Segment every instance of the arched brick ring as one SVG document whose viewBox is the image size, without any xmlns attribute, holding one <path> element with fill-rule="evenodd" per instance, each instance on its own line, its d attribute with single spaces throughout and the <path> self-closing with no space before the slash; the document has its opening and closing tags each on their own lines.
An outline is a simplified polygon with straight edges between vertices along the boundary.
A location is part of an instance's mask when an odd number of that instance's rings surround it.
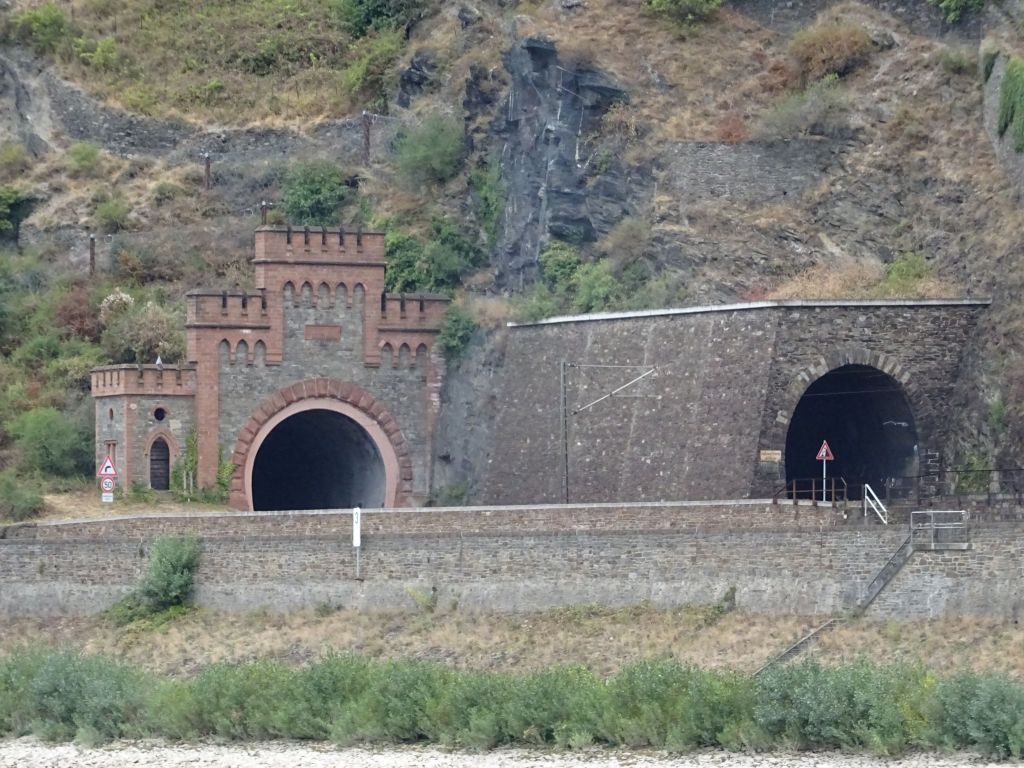
<svg viewBox="0 0 1024 768">
<path fill-rule="evenodd" d="M 381 402 L 357 385 L 337 379 L 317 378 L 297 382 L 276 392 L 261 402 L 241 429 L 231 459 L 237 470 L 232 477 L 230 499 L 232 507 L 252 510 L 252 501 L 249 489 L 252 455 L 254 444 L 262 443 L 264 428 L 282 412 L 307 410 L 315 407 L 314 403 L 305 401 L 321 401 L 329 408 L 332 402 L 340 405 L 338 411 L 352 418 L 370 433 L 382 455 L 389 481 L 386 490 L 386 506 L 404 506 L 411 496 L 413 475 L 409 447 L 397 422 Z M 308 404 L 310 408 L 302 408 L 302 404 Z"/>
<path fill-rule="evenodd" d="M 919 439 L 924 439 L 930 423 L 930 411 L 916 383 L 912 382 L 900 368 L 899 361 L 891 356 L 857 347 L 844 347 L 830 352 L 820 358 L 817 363 L 801 369 L 787 387 L 780 403 L 780 418 L 776 420 L 771 431 L 771 441 L 773 445 L 784 445 L 793 413 L 807 389 L 817 380 L 840 367 L 853 364 L 870 366 L 891 376 L 900 386 L 911 410 Z"/>
</svg>

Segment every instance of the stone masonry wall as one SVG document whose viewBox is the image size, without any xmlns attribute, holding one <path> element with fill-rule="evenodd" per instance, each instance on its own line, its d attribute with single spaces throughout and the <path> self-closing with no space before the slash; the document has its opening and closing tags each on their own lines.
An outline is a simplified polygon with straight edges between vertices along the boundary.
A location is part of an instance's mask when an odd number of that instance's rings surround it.
<svg viewBox="0 0 1024 768">
<path fill-rule="evenodd" d="M 220 359 L 219 410 L 219 441 L 227 456 L 233 451 L 241 429 L 261 400 L 296 382 L 320 377 L 341 379 L 355 384 L 372 393 L 396 419 L 409 446 L 413 470 L 413 494 L 423 501 L 429 496 L 431 446 L 429 433 L 431 409 L 427 384 L 429 367 L 441 365 L 441 361 L 423 356 L 418 360 L 414 350 L 383 359 L 379 367 L 366 367 L 363 362 L 363 298 L 347 306 L 345 301 L 312 303 L 309 297 L 298 297 L 299 307 L 284 301 L 284 346 L 282 364 L 269 366 L 257 355 L 250 361 L 236 353 L 233 360 L 222 351 Z M 308 327 L 341 327 L 340 338 L 309 338 Z M 374 298 L 365 296 L 365 301 L 374 302 Z"/>
<path fill-rule="evenodd" d="M 787 307 L 777 314 L 775 348 L 764 405 L 758 450 L 782 450 L 784 459 L 777 467 L 763 466 L 754 455 L 750 460 L 756 462 L 753 495 L 769 495 L 785 478 L 784 466 L 787 428 L 796 405 L 809 384 L 829 371 L 847 364 L 870 365 L 892 375 L 902 385 L 914 416 L 919 441 L 918 452 L 922 456 L 930 451 L 942 455 L 947 445 L 952 414 L 962 405 L 955 397 L 962 356 L 984 305 L 950 305 L 898 302 L 891 305 L 837 307 L 828 305 Z"/>
<path fill-rule="evenodd" d="M 784 450 L 787 424 L 806 386 L 828 371 L 849 363 L 869 364 L 889 373 L 903 384 L 918 424 L 922 447 L 942 449 L 950 416 L 956 406 L 952 397 L 964 346 L 985 304 L 960 302 L 765 302 L 752 305 L 576 318 L 510 329 L 499 371 L 488 371 L 495 395 L 480 407 L 494 412 L 488 441 L 473 458 L 461 456 L 453 449 L 446 455 L 448 462 L 472 461 L 478 482 L 473 498 L 492 503 L 564 502 L 565 457 L 568 453 L 569 501 L 711 499 L 769 496 L 784 472 L 784 461 L 763 465 L 760 450 Z M 562 441 L 560 363 L 566 361 L 567 452 Z M 593 402 L 649 371 L 654 372 L 608 399 Z M 476 417 L 461 403 L 460 418 Z"/>
<path fill-rule="evenodd" d="M 475 508 L 363 512 L 363 542 L 358 579 L 351 541 L 351 518 L 347 512 L 246 513 L 184 517 L 154 516 L 67 523 L 12 526 L 0 530 L 0 616 L 82 614 L 100 610 L 130 590 L 144 568 L 151 540 L 161 533 L 192 532 L 202 537 L 203 551 L 197 579 L 197 600 L 202 604 L 230 610 L 254 609 L 289 610 L 322 602 L 377 609 L 414 609 L 410 591 L 436 589 L 442 606 L 457 602 L 461 609 L 519 611 L 577 603 L 626 604 L 647 600 L 664 606 L 715 601 L 734 586 L 739 607 L 760 613 L 832 614 L 851 607 L 907 534 L 903 528 L 845 524 L 830 508 L 735 504 L 603 505 L 568 507 Z M 873 614 L 906 616 L 971 615 L 1008 618 L 1018 615 L 1024 525 L 979 527 L 969 552 L 918 553 L 873 607 Z"/>
</svg>

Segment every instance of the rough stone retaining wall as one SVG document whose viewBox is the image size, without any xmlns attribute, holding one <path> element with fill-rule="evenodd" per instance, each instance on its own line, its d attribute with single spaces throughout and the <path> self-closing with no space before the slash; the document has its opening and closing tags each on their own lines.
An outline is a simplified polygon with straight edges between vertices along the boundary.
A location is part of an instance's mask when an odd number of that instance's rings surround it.
<svg viewBox="0 0 1024 768">
<path fill-rule="evenodd" d="M 501 362 L 480 374 L 478 391 L 489 393 L 474 403 L 448 401 L 442 411 L 441 435 L 454 435 L 460 423 L 488 424 L 471 444 L 443 444 L 449 463 L 470 468 L 472 499 L 497 504 L 532 502 L 740 498 L 768 496 L 785 481 L 785 450 L 789 421 L 804 391 L 817 378 L 846 364 L 872 365 L 900 381 L 915 417 L 920 453 L 941 452 L 947 440 L 961 355 L 986 302 L 952 301 L 789 301 L 559 318 L 509 329 Z M 568 439 L 562 438 L 562 362 L 566 363 L 564 390 Z M 647 372 L 652 373 L 614 396 L 598 400 Z M 781 461 L 763 462 L 763 451 L 777 452 Z"/>
<path fill-rule="evenodd" d="M 13 526 L 0 531 L 0 616 L 85 614 L 101 610 L 129 591 L 143 571 L 151 540 L 159 534 L 193 532 L 203 539 L 203 553 L 197 581 L 197 599 L 201 604 L 229 610 L 257 609 L 288 610 L 324 602 L 376 609 L 414 609 L 416 598 L 436 590 L 439 604 L 470 610 L 527 610 L 576 603 L 628 604 L 648 600 L 657 605 L 713 602 L 735 586 L 737 603 L 742 609 L 770 613 L 827 614 L 850 608 L 906 535 L 904 528 L 848 524 L 830 508 L 780 506 L 758 502 L 732 503 L 509 507 L 364 512 L 362 548 L 357 578 L 349 512 L 255 513 L 129 517 L 104 520 Z M 1018 616 L 1024 525 L 992 524 L 977 529 L 973 551 L 916 554 L 871 610 L 887 616 L 979 615 L 1006 618 Z"/>
</svg>

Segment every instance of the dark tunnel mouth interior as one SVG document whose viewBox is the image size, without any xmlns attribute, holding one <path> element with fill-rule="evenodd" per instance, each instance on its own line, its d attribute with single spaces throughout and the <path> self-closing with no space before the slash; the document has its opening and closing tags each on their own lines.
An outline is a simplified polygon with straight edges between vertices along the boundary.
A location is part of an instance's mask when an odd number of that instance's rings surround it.
<svg viewBox="0 0 1024 768">
<path fill-rule="evenodd" d="M 794 411 L 787 434 L 785 458 L 786 480 L 789 486 L 796 480 L 802 488 L 812 477 L 820 481 L 823 463 L 816 458 L 823 441 L 827 439 L 835 460 L 828 462 L 828 478 L 842 478 L 846 481 L 850 498 L 861 499 L 863 483 L 867 483 L 880 495 L 890 479 L 912 475 L 917 472 L 918 436 L 913 413 L 902 385 L 887 373 L 867 365 L 846 365 L 831 371 L 812 383 L 804 393 Z"/>
<path fill-rule="evenodd" d="M 254 511 L 352 508 L 356 506 L 383 507 L 385 503 L 385 466 L 377 446 L 365 429 L 352 419 L 340 413 L 325 409 L 309 409 L 288 417 L 275 426 L 259 446 L 252 470 L 252 501 Z"/>
</svg>

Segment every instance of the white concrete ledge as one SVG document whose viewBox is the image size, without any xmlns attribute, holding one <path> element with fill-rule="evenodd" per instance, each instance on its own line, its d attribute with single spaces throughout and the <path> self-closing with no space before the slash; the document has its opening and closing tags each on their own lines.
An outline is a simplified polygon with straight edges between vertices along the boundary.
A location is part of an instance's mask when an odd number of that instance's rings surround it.
<svg viewBox="0 0 1024 768">
<path fill-rule="evenodd" d="M 697 314 L 742 311 L 773 308 L 819 308 L 830 307 L 843 308 L 902 307 L 987 306 L 992 303 L 991 298 L 952 298 L 948 299 L 820 300 L 811 299 L 749 302 L 731 304 L 620 312 L 599 313 L 553 317 L 538 321 L 521 323 L 509 322 L 507 326 L 513 328 L 570 323 Z"/>
</svg>

